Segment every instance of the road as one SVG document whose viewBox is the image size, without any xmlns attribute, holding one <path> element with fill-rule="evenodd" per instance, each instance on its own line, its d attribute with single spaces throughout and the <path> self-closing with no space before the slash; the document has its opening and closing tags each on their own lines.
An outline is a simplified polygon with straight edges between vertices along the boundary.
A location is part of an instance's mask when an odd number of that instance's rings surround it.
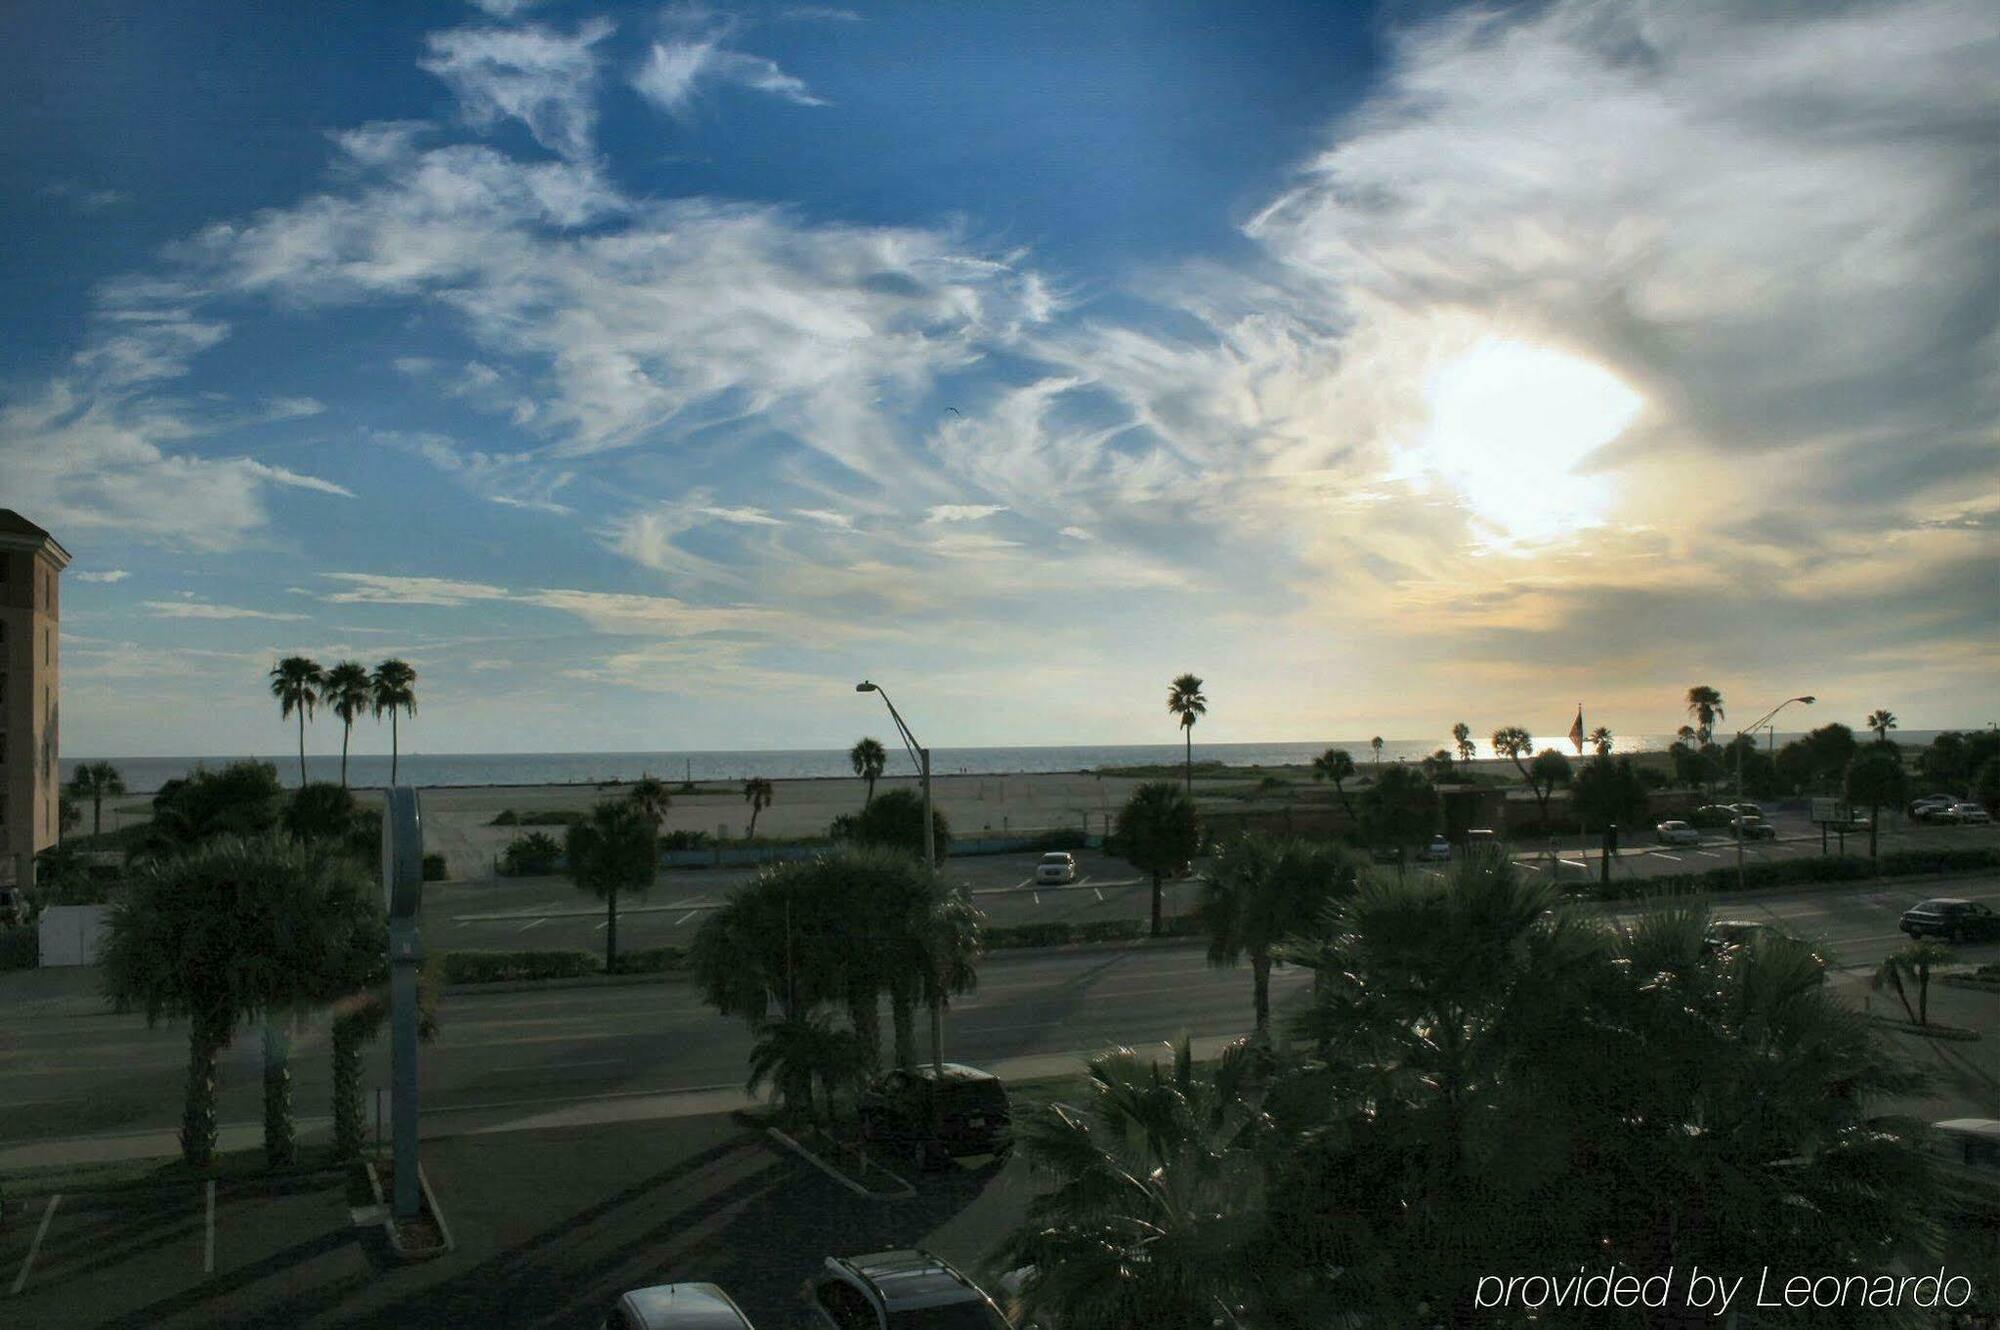
<svg viewBox="0 0 2000 1330">
<path fill-rule="evenodd" d="M 489 1122 L 548 1105 L 740 1086 L 751 1040 L 743 1024 L 714 1016 L 685 983 L 502 992 L 453 991 L 442 1004 L 440 1036 L 424 1053 L 424 1112 L 433 1122 Z M 1180 1034 L 1229 1035 L 1247 1028 L 1250 1003 L 1248 971 L 1211 970 L 1197 945 L 1149 949 L 1001 952 L 985 959 L 978 991 L 954 1005 L 947 1023 L 947 1055 L 975 1063 L 1160 1041 Z M 0 1058 L 0 1148 L 44 1138 L 170 1127 L 177 1123 L 186 1063 L 185 1026 L 171 1021 L 149 1031 L 141 1018 L 105 1013 L 93 1003 L 71 998 L 16 1018 Z M 2000 876 L 1894 885 L 1856 884 L 1721 898 L 1719 915 L 1769 920 L 1823 945 L 1851 982 L 1904 940 L 1896 930 L 1897 913 L 1925 895 L 1957 894 L 2000 905 Z M 259 1116 L 261 1045 L 255 1031 L 246 1029 L 222 1058 L 219 1115 L 224 1122 L 254 1122 Z M 296 1102 L 302 1116 L 326 1113 L 329 1067 L 323 1025 L 313 1025 L 300 1040 L 293 1064 Z M 370 1048 L 365 1085 L 387 1085 L 387 1040 Z M 1273 980 L 1281 1004 L 1305 976 L 1281 969 Z M 1961 949 L 1969 961 L 2000 961 L 2000 944 Z"/>
<path fill-rule="evenodd" d="M 494 950 L 546 949 L 600 951 L 604 945 L 605 907 L 560 877 L 512 879 L 492 878 L 430 885 L 425 896 L 424 927 L 428 945 L 443 949 Z M 1125 862 L 1100 851 L 1078 851 L 1079 880 L 1063 887 L 1039 888 L 1032 883 L 1036 854 L 948 859 L 947 879 L 969 895 L 995 925 L 1146 917 L 1150 908 L 1150 881 Z M 646 896 L 620 898 L 619 946 L 632 949 L 687 944 L 702 920 L 755 871 L 741 868 L 665 871 Z M 1737 845 L 1722 834 L 1705 833 L 1702 845 L 1658 846 L 1650 836 L 1622 848 L 1614 862 L 1614 878 L 1622 880 L 1731 867 L 1737 862 Z M 1820 854 L 1820 836 L 1800 817 L 1783 814 L 1772 821 L 1781 838 L 1745 844 L 1743 858 L 1748 864 L 1803 858 Z M 1523 870 L 1571 884 L 1595 880 L 1602 865 L 1595 846 L 1586 854 L 1573 842 L 1556 852 L 1516 851 Z M 2000 845 L 2000 828 L 1909 828 L 1899 825 L 1883 834 L 1883 852 L 1918 846 Z M 1200 886 L 1197 880 L 1164 883 L 1163 908 L 1169 915 L 1192 910 Z M 1865 836 L 1856 835 L 1849 848 L 1865 853 Z M 1413 872 L 1437 873 L 1435 866 L 1416 865 Z"/>
</svg>

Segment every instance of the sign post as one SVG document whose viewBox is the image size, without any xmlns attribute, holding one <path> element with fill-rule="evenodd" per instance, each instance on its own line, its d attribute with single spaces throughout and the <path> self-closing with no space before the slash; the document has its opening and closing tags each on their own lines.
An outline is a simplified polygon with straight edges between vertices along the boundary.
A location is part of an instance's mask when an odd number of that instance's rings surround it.
<svg viewBox="0 0 2000 1330">
<path fill-rule="evenodd" d="M 391 967 L 391 1108 L 393 1183 L 392 1214 L 399 1219 L 416 1218 L 421 1208 L 418 1172 L 418 1016 L 417 981 L 423 958 L 418 919 L 421 904 L 423 842 L 420 810 L 415 788 L 398 785 L 387 790 L 383 826 L 383 882 L 389 917 L 389 956 Z"/>
<path fill-rule="evenodd" d="M 1847 814 L 1837 798 L 1812 797 L 1809 804 L 1809 818 L 1821 831 L 1823 857 L 1827 851 L 1827 831 L 1829 826 L 1845 823 Z M 1844 851 L 1844 830 L 1843 826 L 1843 847 Z"/>
</svg>

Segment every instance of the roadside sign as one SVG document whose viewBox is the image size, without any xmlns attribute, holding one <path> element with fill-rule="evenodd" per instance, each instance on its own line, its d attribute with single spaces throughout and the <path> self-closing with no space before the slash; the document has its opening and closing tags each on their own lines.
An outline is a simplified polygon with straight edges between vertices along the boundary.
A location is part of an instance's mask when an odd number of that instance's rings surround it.
<svg viewBox="0 0 2000 1330">
<path fill-rule="evenodd" d="M 1817 824 L 1827 824 L 1840 823 L 1847 820 L 1839 800 L 1835 798 L 1815 798 L 1810 799 L 1810 820 Z"/>
</svg>

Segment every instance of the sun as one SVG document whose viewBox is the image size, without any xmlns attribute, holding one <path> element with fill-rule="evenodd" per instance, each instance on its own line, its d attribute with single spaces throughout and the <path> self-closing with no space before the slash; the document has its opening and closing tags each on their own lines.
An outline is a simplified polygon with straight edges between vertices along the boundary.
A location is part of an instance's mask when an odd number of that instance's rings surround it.
<svg viewBox="0 0 2000 1330">
<path fill-rule="evenodd" d="M 1405 463 L 1408 471 L 1424 474 L 1455 493 L 1481 528 L 1489 545 L 1506 549 L 1541 544 L 1602 523 L 1616 494 L 1608 475 L 1578 473 L 1578 464 L 1629 427 L 1644 405 L 1644 398 L 1609 370 L 1575 355 L 1518 341 L 1489 338 L 1435 369 L 1425 385 L 1430 421 Z"/>
</svg>

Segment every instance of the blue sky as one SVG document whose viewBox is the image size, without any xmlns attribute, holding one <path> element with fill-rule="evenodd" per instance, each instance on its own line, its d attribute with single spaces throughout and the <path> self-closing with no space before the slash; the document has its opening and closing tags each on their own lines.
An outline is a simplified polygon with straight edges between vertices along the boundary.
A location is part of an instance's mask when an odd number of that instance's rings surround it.
<svg viewBox="0 0 2000 1330">
<path fill-rule="evenodd" d="M 424 704 L 408 742 L 427 751 L 836 746 L 879 724 L 850 685 L 879 676 L 935 744 L 1170 741 L 1164 682 L 1190 668 L 1209 679 L 1213 740 L 1563 728 L 1579 697 L 1616 730 L 1671 731 L 1687 684 L 1711 681 L 1744 708 L 1813 690 L 1831 719 L 1889 706 L 1914 728 L 1984 723 L 2000 705 L 1995 672 L 1998 19 L 1959 0 L 1822 5 L 1528 4 L 630 6 L 489 0 L 479 4 L 16 6 L 0 19 L 0 162 L 0 500 L 54 530 L 75 555 L 65 605 L 65 749 L 75 755 L 282 751 L 287 735 L 260 682 L 276 655 L 412 659 Z"/>
</svg>

